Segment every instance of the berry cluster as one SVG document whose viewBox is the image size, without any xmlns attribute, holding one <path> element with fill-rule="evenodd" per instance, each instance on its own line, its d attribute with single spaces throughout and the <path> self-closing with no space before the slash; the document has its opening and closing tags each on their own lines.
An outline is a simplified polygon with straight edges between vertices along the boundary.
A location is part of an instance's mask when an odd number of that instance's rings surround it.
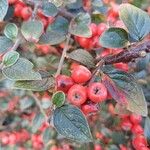
<svg viewBox="0 0 150 150">
<path fill-rule="evenodd" d="M 127 115 L 123 116 L 121 124 L 121 128 L 126 131 L 131 131 L 132 135 L 133 133 L 133 138 L 132 143 L 133 147 L 137 150 L 148 150 L 150 149 L 146 146 L 148 145 L 147 142 L 146 138 L 144 136 L 144 130 L 141 125 L 142 119 L 143 118 L 139 115 L 131 114 L 132 115 Z"/>
<path fill-rule="evenodd" d="M 92 83 L 88 86 L 84 86 L 85 83 L 90 80 L 90 79 L 92 75 L 88 68 L 87 68 L 84 66 L 80 65 L 76 65 L 72 70 L 71 75 L 70 77 L 65 75 L 61 75 L 57 76 L 56 80 L 57 84 L 57 90 L 60 90 L 66 93 L 67 95 L 68 102 L 69 102 L 74 105 L 81 107 L 82 111 L 86 114 L 99 110 L 98 109 L 96 104 L 104 101 L 107 99 L 107 90 L 104 85 L 100 82 L 96 82 Z"/>
</svg>

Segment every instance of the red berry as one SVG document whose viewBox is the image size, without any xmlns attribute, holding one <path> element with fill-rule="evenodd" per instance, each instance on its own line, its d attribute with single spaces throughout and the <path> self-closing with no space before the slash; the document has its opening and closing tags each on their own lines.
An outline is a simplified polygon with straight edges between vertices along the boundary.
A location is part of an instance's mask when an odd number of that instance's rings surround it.
<svg viewBox="0 0 150 150">
<path fill-rule="evenodd" d="M 28 20 L 31 16 L 32 15 L 32 11 L 31 7 L 24 7 L 21 11 L 21 15 L 24 20 Z"/>
<path fill-rule="evenodd" d="M 130 117 L 130 119 L 133 124 L 137 124 L 141 123 L 142 120 L 142 116 L 141 115 L 131 114 Z"/>
<path fill-rule="evenodd" d="M 131 130 L 132 126 L 132 124 L 129 119 L 124 119 L 121 124 L 121 128 L 126 131 L 127 131 Z"/>
<path fill-rule="evenodd" d="M 5 144 L 9 144 L 9 139 L 7 135 L 6 135 L 2 137 L 1 140 L 2 144 L 7 145 Z"/>
<path fill-rule="evenodd" d="M 59 75 L 58 77 L 57 75 L 56 82 L 57 86 L 57 90 L 64 91 L 62 92 L 67 92 L 73 85 L 74 83 L 71 77 L 64 75 Z"/>
<path fill-rule="evenodd" d="M 71 76 L 73 80 L 77 83 L 84 83 L 88 81 L 91 77 L 92 74 L 91 73 L 87 68 L 81 65 L 80 65 L 76 67 L 75 67 L 72 72 Z"/>
<path fill-rule="evenodd" d="M 131 130 L 133 134 L 143 134 L 144 132 L 143 127 L 142 129 L 141 125 L 137 124 L 135 124 L 132 128 Z"/>
<path fill-rule="evenodd" d="M 102 150 L 102 147 L 100 145 L 96 144 L 95 146 L 94 144 L 94 150 Z"/>
<path fill-rule="evenodd" d="M 97 33 L 99 36 L 109 27 L 104 23 L 100 23 L 97 28 Z"/>
<path fill-rule="evenodd" d="M 77 106 L 79 106 L 85 102 L 87 98 L 86 89 L 86 88 L 80 85 L 76 85 L 78 84 L 74 85 L 69 89 L 68 94 L 68 100 L 73 104 Z"/>
<path fill-rule="evenodd" d="M 146 147 L 148 146 L 143 146 L 141 147 L 140 147 L 136 150 L 150 150 L 150 148 Z"/>
<path fill-rule="evenodd" d="M 96 83 L 92 83 L 88 88 L 88 96 L 90 100 L 96 103 L 98 102 L 102 102 L 102 101 L 106 100 L 107 96 L 107 90 L 105 86 L 101 83 L 99 82 L 94 82 Z"/>
<path fill-rule="evenodd" d="M 97 25 L 93 23 L 91 23 L 90 26 L 90 28 L 92 32 L 92 36 L 96 36 L 97 34 Z"/>
<path fill-rule="evenodd" d="M 97 104 L 92 102 L 89 103 L 85 104 L 84 103 L 81 107 L 81 109 L 85 115 L 89 114 L 90 113 L 97 112 L 99 110 Z"/>
<path fill-rule="evenodd" d="M 147 146 L 147 142 L 146 138 L 142 135 L 138 135 L 132 140 L 132 144 L 134 148 L 140 150 L 141 147 L 146 147 Z"/>
<path fill-rule="evenodd" d="M 128 64 L 124 63 L 115 63 L 114 66 L 116 68 L 126 72 L 129 70 Z"/>
<path fill-rule="evenodd" d="M 17 3 L 14 8 L 14 16 L 17 17 L 22 17 L 21 12 L 24 7 L 22 4 L 19 4 Z"/>
</svg>

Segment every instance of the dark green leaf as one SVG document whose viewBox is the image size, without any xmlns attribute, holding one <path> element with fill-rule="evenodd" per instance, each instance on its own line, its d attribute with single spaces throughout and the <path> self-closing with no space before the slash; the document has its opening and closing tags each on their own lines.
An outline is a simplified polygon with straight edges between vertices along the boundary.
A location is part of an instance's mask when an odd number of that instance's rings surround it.
<svg viewBox="0 0 150 150">
<path fill-rule="evenodd" d="M 50 16 L 56 17 L 54 16 L 56 16 L 58 12 L 57 8 L 53 3 L 47 2 L 43 2 L 42 9 L 43 12 L 45 16 L 49 17 Z"/>
<path fill-rule="evenodd" d="M 58 44 L 62 42 L 66 39 L 66 37 L 68 30 L 68 24 L 69 26 L 68 20 L 60 16 L 58 16 L 52 24 L 48 26 L 46 33 L 41 36 L 39 43 L 42 44 L 47 44 L 54 45 Z"/>
<path fill-rule="evenodd" d="M 45 91 L 53 87 L 54 87 L 54 82 L 55 84 L 54 80 L 55 81 L 53 77 L 49 77 L 51 78 L 43 78 L 42 80 L 30 81 L 16 81 L 13 86 L 13 88 L 17 89 L 21 89 L 35 91 Z"/>
<path fill-rule="evenodd" d="M 67 5 L 67 8 L 72 9 L 76 9 L 74 10 L 81 8 L 82 6 L 82 0 L 77 0 L 73 3 L 71 3 Z"/>
<path fill-rule="evenodd" d="M 11 66 L 15 64 L 19 58 L 20 54 L 18 52 L 14 51 L 10 51 L 8 52 L 3 56 L 3 60 L 2 61 L 4 65 L 8 67 L 9 66 Z"/>
<path fill-rule="evenodd" d="M 52 97 L 52 101 L 55 106 L 56 104 L 56 107 L 61 107 L 65 102 L 66 96 L 65 98 L 65 93 L 61 91 L 58 91 L 54 93 Z"/>
<path fill-rule="evenodd" d="M 77 107 L 70 105 L 65 105 L 61 107 L 55 109 L 54 113 L 53 118 L 54 125 L 58 132 L 60 134 L 66 137 L 67 138 L 80 142 L 84 143 L 93 141 L 92 140 L 92 137 L 87 121 L 81 111 Z"/>
<path fill-rule="evenodd" d="M 150 139 L 150 118 L 148 116 L 145 121 L 144 131 L 144 135 L 149 139 Z"/>
<path fill-rule="evenodd" d="M 121 48 L 127 46 L 128 42 L 128 35 L 126 31 L 124 29 L 120 28 L 110 28 L 104 32 L 100 37 L 100 40 L 99 41 L 102 46 L 108 48 Z"/>
<path fill-rule="evenodd" d="M 113 69 L 112 70 L 107 69 L 106 72 L 110 77 L 116 84 L 124 93 L 125 94 L 128 101 L 128 104 L 127 109 L 132 112 L 143 116 L 147 116 L 148 113 L 147 106 L 143 92 L 141 88 L 137 83 L 135 77 L 131 75 L 122 71 Z"/>
<path fill-rule="evenodd" d="M 150 18 L 148 14 L 142 10 L 130 4 L 122 4 L 120 7 L 120 17 L 122 21 L 123 21 L 129 32 L 131 37 L 135 40 L 138 41 L 144 38 L 150 31 Z"/>
<path fill-rule="evenodd" d="M 81 49 L 76 49 L 78 50 L 75 50 L 72 52 L 68 54 L 68 57 L 74 60 L 79 62 L 88 67 L 91 68 L 95 66 L 94 61 L 94 59 L 90 53 L 85 50 Z"/>
<path fill-rule="evenodd" d="M 26 40 L 34 42 L 38 42 L 39 39 L 43 32 L 44 28 L 43 23 L 41 21 L 37 20 L 28 20 L 30 21 L 23 22 L 21 29 L 21 31 Z"/>
<path fill-rule="evenodd" d="M 77 36 L 86 37 L 90 37 L 92 36 L 92 32 L 89 27 L 89 25 L 91 21 L 90 15 L 86 13 L 82 13 L 78 14 L 76 18 L 72 21 L 69 29 L 70 33 Z"/>
<path fill-rule="evenodd" d="M 35 133 L 36 133 L 41 126 L 45 121 L 45 118 L 43 114 L 39 113 L 38 115 L 37 113 L 32 122 L 32 132 Z"/>
<path fill-rule="evenodd" d="M 0 21 L 2 21 L 7 13 L 8 7 L 8 0 L 1 0 L 0 3 Z"/>
<path fill-rule="evenodd" d="M 24 98 L 19 101 L 20 103 L 20 109 L 23 110 L 30 108 L 34 103 L 34 100 L 32 98 L 26 97 Z"/>
<path fill-rule="evenodd" d="M 4 31 L 5 36 L 10 39 L 13 40 L 17 37 L 18 33 L 18 28 L 14 23 L 10 23 L 6 25 Z"/>
<path fill-rule="evenodd" d="M 124 133 L 119 131 L 120 132 L 114 132 L 112 133 L 112 137 L 113 143 L 118 144 L 118 145 L 121 144 L 125 144 L 126 143 L 126 139 L 125 138 Z"/>
<path fill-rule="evenodd" d="M 8 79 L 13 80 L 41 80 L 41 77 L 40 73 L 33 70 L 34 65 L 28 60 L 24 58 L 19 58 L 15 64 L 9 67 L 4 67 L 2 71 L 3 73 Z"/>
<path fill-rule="evenodd" d="M 0 36 L 0 55 L 6 52 L 13 46 L 13 42 L 5 36 Z"/>
</svg>

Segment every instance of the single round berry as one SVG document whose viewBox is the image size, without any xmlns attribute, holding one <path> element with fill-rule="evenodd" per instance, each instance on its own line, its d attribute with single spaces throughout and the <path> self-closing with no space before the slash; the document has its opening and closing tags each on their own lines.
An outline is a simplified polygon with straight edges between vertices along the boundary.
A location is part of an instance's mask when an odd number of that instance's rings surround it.
<svg viewBox="0 0 150 150">
<path fill-rule="evenodd" d="M 86 88 L 81 85 L 76 84 L 74 85 L 69 89 L 68 94 L 68 99 L 70 102 L 71 103 L 77 106 L 79 106 L 85 102 L 87 98 L 86 89 Z"/>
<path fill-rule="evenodd" d="M 99 110 L 97 104 L 92 102 L 88 102 L 90 103 L 83 104 L 81 107 L 82 112 L 86 115 L 92 113 L 97 112 Z"/>
<path fill-rule="evenodd" d="M 121 123 L 121 128 L 126 131 L 127 131 L 131 130 L 132 126 L 132 124 L 129 119 L 124 119 Z"/>
<path fill-rule="evenodd" d="M 133 124 L 137 124 L 141 123 L 142 120 L 142 116 L 140 115 L 135 114 L 131 114 L 130 117 L 130 119 Z"/>
<path fill-rule="evenodd" d="M 90 24 L 90 28 L 92 32 L 92 36 L 96 36 L 97 34 L 97 29 L 98 29 L 96 24 L 92 23 Z"/>
<path fill-rule="evenodd" d="M 14 16 L 17 17 L 22 17 L 22 16 L 21 12 L 24 7 L 22 4 L 18 4 L 18 2 L 14 7 Z"/>
<path fill-rule="evenodd" d="M 93 83 L 89 86 L 87 92 L 88 90 L 88 96 L 90 100 L 96 103 L 98 102 L 102 102 L 102 101 L 106 100 L 107 96 L 107 90 L 105 86 L 101 83 L 100 82 L 96 82 L 94 83 Z"/>
<path fill-rule="evenodd" d="M 62 91 L 66 93 L 73 85 L 74 83 L 71 77 L 64 75 L 60 75 L 56 77 L 56 80 L 57 90 Z"/>
<path fill-rule="evenodd" d="M 129 69 L 128 64 L 124 63 L 120 62 L 122 63 L 115 63 L 114 66 L 116 68 L 123 71 L 127 72 Z"/>
<path fill-rule="evenodd" d="M 132 128 L 131 130 L 133 134 L 143 134 L 144 132 L 143 127 L 142 129 L 141 125 L 137 124 L 135 124 Z"/>
<path fill-rule="evenodd" d="M 79 83 L 84 83 L 88 81 L 91 77 L 92 75 L 90 71 L 88 70 L 89 69 L 81 65 L 80 65 L 76 67 L 72 70 L 72 72 L 71 76 L 74 81 L 74 82 Z"/>
<path fill-rule="evenodd" d="M 21 15 L 24 20 L 28 20 L 31 16 L 32 15 L 32 11 L 31 7 L 24 7 L 21 11 Z"/>
</svg>

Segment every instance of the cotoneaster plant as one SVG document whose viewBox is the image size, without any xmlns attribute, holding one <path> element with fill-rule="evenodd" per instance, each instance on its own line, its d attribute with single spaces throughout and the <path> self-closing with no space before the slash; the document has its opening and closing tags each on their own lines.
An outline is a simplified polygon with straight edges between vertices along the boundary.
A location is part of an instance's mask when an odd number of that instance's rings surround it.
<svg viewBox="0 0 150 150">
<path fill-rule="evenodd" d="M 115 0 L 66 0 L 62 1 L 58 0 L 1 0 L 0 3 L 0 91 L 0 149 L 37 150 L 127 150 L 150 150 L 150 136 L 149 101 L 150 82 L 149 78 L 150 74 L 149 68 L 150 64 L 150 29 L 149 0 L 142 1 L 138 3 L 135 0 L 119 2 Z"/>
</svg>

